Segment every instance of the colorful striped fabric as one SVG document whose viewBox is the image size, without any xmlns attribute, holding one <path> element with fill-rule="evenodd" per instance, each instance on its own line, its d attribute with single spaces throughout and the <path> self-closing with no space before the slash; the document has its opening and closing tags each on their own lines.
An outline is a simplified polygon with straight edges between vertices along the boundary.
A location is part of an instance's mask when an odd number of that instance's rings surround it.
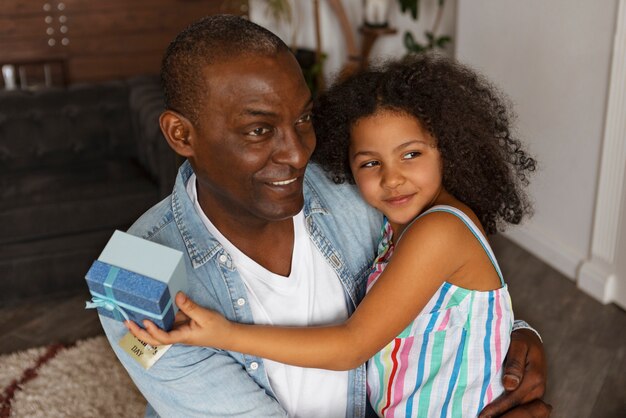
<svg viewBox="0 0 626 418">
<path fill-rule="evenodd" d="M 456 216 L 464 222 L 480 242 L 493 264 L 502 282 L 503 287 L 492 291 L 473 291 L 444 282 L 415 320 L 399 335 L 378 353 L 368 361 L 367 373 L 368 395 L 372 406 L 379 416 L 390 417 L 475 417 L 486 404 L 504 391 L 501 381 L 501 367 L 510 342 L 513 315 L 510 297 L 494 255 L 486 239 L 475 224 L 462 212 L 450 206 L 436 206 L 419 216 L 436 211 L 448 212 Z M 368 291 L 383 271 L 393 252 L 391 225 L 386 220 L 378 254 L 368 281 Z"/>
</svg>

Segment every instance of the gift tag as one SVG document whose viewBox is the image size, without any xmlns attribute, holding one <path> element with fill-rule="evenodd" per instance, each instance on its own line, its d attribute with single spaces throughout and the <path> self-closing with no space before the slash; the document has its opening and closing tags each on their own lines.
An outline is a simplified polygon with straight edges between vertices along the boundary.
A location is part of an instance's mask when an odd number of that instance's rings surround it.
<svg viewBox="0 0 626 418">
<path fill-rule="evenodd" d="M 171 345 L 152 346 L 139 339 L 129 332 L 119 342 L 120 347 L 141 365 L 145 369 L 147 370 L 159 360 L 171 346 Z"/>
</svg>

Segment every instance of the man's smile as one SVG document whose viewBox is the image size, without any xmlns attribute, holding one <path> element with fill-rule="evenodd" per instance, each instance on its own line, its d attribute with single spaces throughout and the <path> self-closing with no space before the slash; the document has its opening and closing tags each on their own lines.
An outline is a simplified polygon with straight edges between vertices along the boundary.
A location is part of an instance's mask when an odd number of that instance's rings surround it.
<svg viewBox="0 0 626 418">
<path fill-rule="evenodd" d="M 295 177 L 290 179 L 279 181 L 273 181 L 267 183 L 274 186 L 283 186 L 288 185 L 296 181 L 297 181 L 298 177 Z"/>
</svg>

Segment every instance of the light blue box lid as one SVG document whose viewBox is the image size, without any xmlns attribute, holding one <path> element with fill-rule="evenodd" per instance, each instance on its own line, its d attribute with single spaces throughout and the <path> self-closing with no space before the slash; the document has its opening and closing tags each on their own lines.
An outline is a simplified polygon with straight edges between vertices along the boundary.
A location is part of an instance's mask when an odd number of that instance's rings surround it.
<svg viewBox="0 0 626 418">
<path fill-rule="evenodd" d="M 98 258 L 99 261 L 112 265 L 158 280 L 167 284 L 173 299 L 178 291 L 187 292 L 186 272 L 182 252 L 120 231 L 115 231 Z M 174 304 L 176 312 L 177 306 Z"/>
</svg>

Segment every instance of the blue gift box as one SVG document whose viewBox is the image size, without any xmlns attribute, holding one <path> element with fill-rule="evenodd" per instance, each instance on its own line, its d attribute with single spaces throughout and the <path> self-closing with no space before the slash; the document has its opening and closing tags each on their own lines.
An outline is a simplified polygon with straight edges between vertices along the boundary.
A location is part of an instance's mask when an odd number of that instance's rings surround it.
<svg viewBox="0 0 626 418">
<path fill-rule="evenodd" d="M 167 331 L 172 328 L 177 308 L 173 300 L 178 291 L 186 291 L 186 276 L 182 253 L 178 251 L 116 230 L 99 257 L 92 265 L 85 277 L 92 297 L 92 302 L 87 302 L 87 308 L 97 308 L 99 314 L 121 321 L 131 320 L 142 326 L 143 319 L 148 319 Z"/>
</svg>

